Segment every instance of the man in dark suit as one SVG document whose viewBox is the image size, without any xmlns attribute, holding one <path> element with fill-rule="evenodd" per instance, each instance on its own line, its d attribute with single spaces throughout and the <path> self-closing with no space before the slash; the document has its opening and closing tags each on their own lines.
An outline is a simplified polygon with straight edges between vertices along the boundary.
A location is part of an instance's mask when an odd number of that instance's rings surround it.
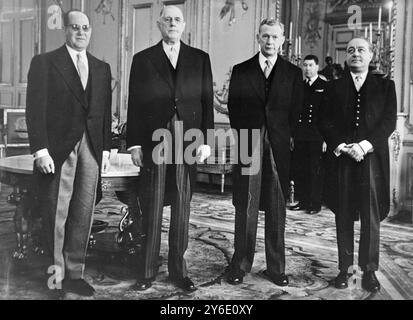
<svg viewBox="0 0 413 320">
<path fill-rule="evenodd" d="M 329 84 L 323 104 L 322 132 L 329 146 L 334 150 L 336 171 L 334 175 L 339 190 L 335 190 L 335 198 L 329 201 L 336 217 L 339 264 L 340 272 L 335 281 L 335 286 L 340 289 L 347 287 L 349 268 L 353 266 L 354 238 L 354 221 L 360 218 L 361 226 L 358 264 L 363 272 L 362 287 L 371 292 L 380 290 L 380 284 L 375 275 L 379 265 L 380 233 L 380 222 L 385 219 L 389 212 L 390 204 L 390 196 L 389 153 L 388 138 L 394 130 L 396 123 L 397 105 L 394 82 L 369 73 L 369 65 L 373 56 L 372 45 L 366 40 L 362 38 L 355 38 L 349 42 L 347 48 L 346 59 L 350 72 L 343 78 Z"/>
<path fill-rule="evenodd" d="M 127 145 L 132 154 L 132 160 L 136 166 L 142 167 L 141 186 L 140 196 L 144 230 L 146 241 L 144 248 L 142 266 L 135 289 L 141 291 L 150 288 L 158 272 L 163 208 L 164 204 L 171 204 L 171 216 L 169 232 L 169 253 L 168 262 L 169 278 L 179 287 L 186 291 L 196 291 L 195 285 L 188 276 L 184 255 L 188 245 L 188 232 L 190 209 L 190 202 L 196 175 L 196 164 L 183 157 L 183 151 L 189 144 L 183 140 L 183 134 L 191 129 L 198 129 L 207 137 L 207 130 L 214 128 L 213 113 L 213 90 L 211 66 L 209 56 L 205 52 L 188 46 L 180 41 L 185 25 L 183 15 L 180 9 L 174 6 L 166 6 L 162 11 L 158 24 L 163 40 L 156 45 L 136 54 L 132 64 L 129 89 L 128 124 L 127 131 Z M 154 141 L 153 134 L 159 129 L 170 130 L 173 145 L 163 154 L 157 153 L 159 142 Z M 210 156 L 212 150 L 202 142 L 197 151 L 198 161 L 202 162 Z M 173 161 L 157 161 L 162 157 L 173 158 Z"/>
<path fill-rule="evenodd" d="M 92 32 L 89 19 L 84 13 L 75 10 L 67 13 L 64 17 L 66 44 L 57 50 L 34 57 L 31 63 L 28 79 L 27 102 L 27 122 L 30 145 L 35 158 L 34 173 L 37 185 L 47 246 L 54 260 L 56 281 L 56 288 L 60 289 L 59 280 L 63 280 L 63 290 L 85 296 L 92 296 L 95 290 L 83 279 L 86 253 L 93 220 L 92 219 L 101 169 L 107 171 L 109 164 L 109 154 L 111 139 L 111 75 L 110 66 L 86 52 Z"/>
<path fill-rule="evenodd" d="M 236 210 L 235 223 L 235 250 L 230 267 L 228 282 L 235 285 L 242 283 L 244 275 L 251 271 L 255 252 L 258 213 L 261 208 L 265 213 L 265 241 L 267 265 L 266 275 L 277 285 L 284 286 L 290 284 L 285 272 L 285 244 L 286 196 L 288 195 L 290 159 L 290 144 L 302 105 L 303 84 L 301 70 L 283 59 L 278 53 L 285 40 L 283 25 L 274 19 L 266 19 L 261 23 L 257 37 L 260 48 L 260 52 L 252 58 L 234 67 L 230 84 L 228 107 L 231 126 L 238 132 L 240 163 L 235 167 L 233 201 Z M 249 153 L 255 152 L 251 163 L 244 163 L 243 154 L 247 144 Z M 248 139 L 244 139 L 245 132 L 248 132 Z M 257 129 L 260 134 L 254 134 Z"/>
<path fill-rule="evenodd" d="M 322 159 L 327 147 L 320 133 L 318 126 L 320 107 L 325 88 L 326 82 L 318 76 L 319 62 L 317 56 L 309 55 L 303 60 L 303 71 L 305 78 L 304 83 L 304 104 L 294 136 L 293 169 L 293 177 L 296 187 L 296 193 L 299 199 L 299 204 L 291 208 L 294 210 L 305 210 L 309 215 L 317 214 L 321 209 L 321 201 L 323 182 L 323 168 Z"/>
</svg>

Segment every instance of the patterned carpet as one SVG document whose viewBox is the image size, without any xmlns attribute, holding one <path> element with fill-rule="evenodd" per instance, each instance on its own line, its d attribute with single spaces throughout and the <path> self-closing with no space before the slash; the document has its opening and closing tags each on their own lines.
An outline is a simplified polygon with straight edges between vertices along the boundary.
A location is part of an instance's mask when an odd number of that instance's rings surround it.
<svg viewBox="0 0 413 320">
<path fill-rule="evenodd" d="M 152 288 L 144 293 L 137 293 L 130 289 L 135 280 L 135 264 L 119 253 L 115 242 L 122 204 L 111 194 L 107 194 L 96 210 L 96 218 L 108 222 L 109 226 L 104 233 L 96 235 L 96 245 L 94 250 L 90 250 L 87 258 L 86 278 L 95 288 L 97 292 L 94 299 L 105 300 L 193 300 L 345 300 L 413 300 L 413 226 L 408 224 L 394 224 L 386 222 L 382 226 L 380 270 L 377 274 L 383 288 L 378 294 L 370 294 L 357 287 L 358 280 L 352 288 L 337 291 L 331 284 L 337 273 L 337 256 L 334 217 L 330 211 L 326 210 L 315 216 L 310 216 L 300 212 L 288 212 L 286 234 L 287 258 L 287 273 L 290 278 L 290 286 L 283 288 L 277 287 L 266 279 L 262 272 L 266 269 L 264 249 L 264 216 L 260 215 L 255 262 L 252 273 L 246 276 L 242 285 L 235 287 L 228 284 L 225 279 L 224 274 L 233 252 L 234 209 L 231 202 L 231 194 L 227 193 L 222 195 L 214 190 L 203 189 L 193 196 L 189 246 L 186 256 L 190 276 L 200 290 L 187 295 L 168 281 L 167 264 L 167 244 L 170 208 L 165 208 L 160 264 L 160 272 Z M 1 243 L 0 260 L 0 299 L 57 299 L 46 288 L 43 258 L 34 255 L 24 264 L 17 264 L 11 260 L 10 253 L 14 243 L 11 205 L 4 203 L 8 190 L 3 190 L 0 196 L 0 239 Z M 65 297 L 72 300 L 77 297 Z"/>
</svg>

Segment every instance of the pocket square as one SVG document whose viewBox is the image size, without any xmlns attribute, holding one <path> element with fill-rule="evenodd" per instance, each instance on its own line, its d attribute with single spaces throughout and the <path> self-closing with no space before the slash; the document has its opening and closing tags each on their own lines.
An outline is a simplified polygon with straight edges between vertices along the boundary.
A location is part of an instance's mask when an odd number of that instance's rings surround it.
<svg viewBox="0 0 413 320">
<path fill-rule="evenodd" d="M 319 93 L 323 93 L 324 91 L 324 89 L 317 89 L 319 90 L 314 90 Z"/>
</svg>

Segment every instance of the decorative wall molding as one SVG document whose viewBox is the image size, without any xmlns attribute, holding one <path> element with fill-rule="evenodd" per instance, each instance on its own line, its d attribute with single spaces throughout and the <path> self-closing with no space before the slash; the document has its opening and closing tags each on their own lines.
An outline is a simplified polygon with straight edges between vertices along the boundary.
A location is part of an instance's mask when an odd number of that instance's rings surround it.
<svg viewBox="0 0 413 320">
<path fill-rule="evenodd" d="M 243 13 L 243 12 L 238 11 L 237 13 L 236 4 L 237 2 L 241 2 L 241 7 L 244 12 L 245 14 L 245 12 L 249 10 L 249 4 L 247 0 L 226 0 L 220 12 L 220 19 L 223 20 L 227 18 L 228 15 L 229 17 L 228 24 L 231 26 L 235 23 L 238 15 Z"/>
<path fill-rule="evenodd" d="M 106 24 L 106 19 L 108 15 L 113 20 L 111 21 L 115 21 L 115 17 L 112 11 L 113 0 L 100 0 L 100 2 L 94 11 L 98 14 L 101 14 L 103 17 L 103 24 Z"/>
<path fill-rule="evenodd" d="M 401 137 L 400 133 L 396 130 L 392 135 L 390 138 L 393 144 L 393 156 L 394 162 L 398 162 L 400 154 L 402 143 Z"/>
<path fill-rule="evenodd" d="M 390 26 L 390 37 L 391 41 L 390 46 L 390 79 L 394 79 L 395 69 L 395 56 L 396 36 L 396 28 L 397 24 L 396 20 L 397 14 L 398 5 L 397 7 L 398 1 L 399 0 L 393 0 L 392 14 L 392 18 Z"/>
<path fill-rule="evenodd" d="M 281 21 L 282 5 L 282 0 L 277 0 L 273 0 L 273 2 L 275 1 L 275 18 L 280 21 Z"/>
</svg>

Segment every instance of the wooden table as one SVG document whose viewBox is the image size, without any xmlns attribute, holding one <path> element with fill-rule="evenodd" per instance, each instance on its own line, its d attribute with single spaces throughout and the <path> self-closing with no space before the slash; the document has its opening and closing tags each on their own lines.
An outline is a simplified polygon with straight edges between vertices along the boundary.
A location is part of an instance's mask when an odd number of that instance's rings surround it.
<svg viewBox="0 0 413 320">
<path fill-rule="evenodd" d="M 13 254 L 13 257 L 20 260 L 27 259 L 29 243 L 32 240 L 34 249 L 39 246 L 39 241 L 35 239 L 31 239 L 32 232 L 35 227 L 33 218 L 35 202 L 32 192 L 33 157 L 29 155 L 18 156 L 0 159 L 0 182 L 13 186 L 13 192 L 8 198 L 9 202 L 16 205 L 14 220 L 17 242 L 17 248 Z M 111 162 L 111 167 L 108 173 L 102 175 L 102 187 L 103 191 L 114 191 L 118 192 L 136 189 L 140 170 L 132 164 L 130 155 L 126 154 L 118 154 Z"/>
</svg>

